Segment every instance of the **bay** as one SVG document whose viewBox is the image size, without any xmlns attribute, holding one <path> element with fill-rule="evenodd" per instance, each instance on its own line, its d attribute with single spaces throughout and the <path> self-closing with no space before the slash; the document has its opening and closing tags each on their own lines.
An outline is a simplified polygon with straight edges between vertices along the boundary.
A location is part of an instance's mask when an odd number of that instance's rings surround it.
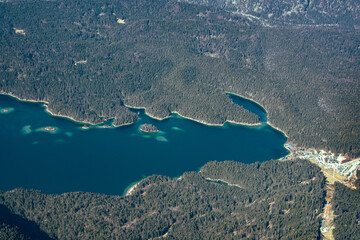
<svg viewBox="0 0 360 240">
<path fill-rule="evenodd" d="M 283 157 L 288 153 L 283 145 L 287 140 L 283 133 L 276 130 L 264 123 L 260 126 L 249 127 L 227 123 L 224 127 L 209 126 L 190 120 L 182 118 L 175 114 L 170 118 L 161 121 L 148 117 L 143 110 L 131 109 L 140 115 L 140 120 L 131 125 L 114 128 L 99 128 L 95 127 L 85 130 L 80 127 L 84 125 L 65 118 L 51 116 L 46 112 L 42 103 L 23 102 L 7 95 L 0 95 L 0 127 L 0 190 L 10 190 L 16 188 L 39 189 L 46 193 L 61 193 L 75 191 L 94 192 L 115 195 L 122 195 L 129 185 L 146 177 L 155 174 L 177 177 L 187 171 L 196 171 L 208 161 L 234 160 L 246 163 L 260 162 Z M 233 102 L 241 105 L 246 101 L 246 108 L 258 114 L 264 122 L 264 110 L 254 103 L 253 107 L 251 101 L 232 95 Z M 145 123 L 155 124 L 161 133 L 146 134 L 139 131 L 139 127 Z"/>
</svg>

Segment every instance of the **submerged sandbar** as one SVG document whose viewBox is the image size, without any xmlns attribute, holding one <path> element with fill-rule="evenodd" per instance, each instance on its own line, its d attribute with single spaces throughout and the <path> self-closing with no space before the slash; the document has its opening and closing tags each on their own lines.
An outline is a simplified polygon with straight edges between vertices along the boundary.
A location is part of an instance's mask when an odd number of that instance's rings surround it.
<svg viewBox="0 0 360 240">
<path fill-rule="evenodd" d="M 0 108 L 0 113 L 2 114 L 6 114 L 10 113 L 14 111 L 14 108 L 10 107 L 5 107 L 7 108 Z"/>
</svg>

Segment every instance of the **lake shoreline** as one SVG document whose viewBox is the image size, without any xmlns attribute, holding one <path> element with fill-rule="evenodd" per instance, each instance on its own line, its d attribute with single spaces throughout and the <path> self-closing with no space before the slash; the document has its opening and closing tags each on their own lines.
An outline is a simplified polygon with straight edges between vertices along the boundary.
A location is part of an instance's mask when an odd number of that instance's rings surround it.
<svg viewBox="0 0 360 240">
<path fill-rule="evenodd" d="M 99 126 L 97 125 L 102 124 L 108 120 L 110 119 L 106 119 L 105 121 L 98 123 L 94 123 L 86 121 L 78 120 L 72 117 L 67 115 L 59 114 L 52 112 L 49 108 L 50 103 L 48 101 L 42 100 L 34 100 L 21 98 L 17 96 L 12 93 L 0 92 L 1 95 L 9 96 L 23 102 L 39 103 L 43 103 L 43 105 L 41 106 L 45 107 L 45 111 L 52 116 L 63 118 L 70 120 L 76 123 L 89 125 L 92 127 L 97 127 Z M 111 126 L 110 128 L 115 128 L 119 127 L 126 126 L 133 124 L 134 122 L 130 123 L 126 123 L 118 125 Z M 105 128 L 103 127 L 98 127 L 100 128 Z"/>
<path fill-rule="evenodd" d="M 138 181 L 136 181 L 130 184 L 129 185 L 125 190 L 123 194 L 120 196 L 131 196 L 135 190 L 139 185 L 145 178 L 142 179 Z"/>
<path fill-rule="evenodd" d="M 246 99 L 255 103 L 261 107 L 263 108 L 266 113 L 266 115 L 268 115 L 267 112 L 266 108 L 258 102 L 253 99 L 249 98 L 233 92 L 227 91 L 225 92 L 228 94 L 229 94 L 242 98 Z M 275 126 L 268 120 L 265 122 L 264 123 L 270 126 L 280 132 L 283 133 L 286 138 L 289 139 L 288 135 L 281 129 Z"/>
<path fill-rule="evenodd" d="M 136 109 L 140 109 L 145 111 L 145 114 L 151 118 L 161 121 L 172 117 L 172 114 L 176 114 L 182 118 L 186 119 L 200 123 L 204 125 L 210 126 L 214 126 L 223 127 L 226 123 L 230 123 L 238 125 L 248 126 L 251 127 L 256 126 L 260 126 L 264 124 L 262 123 L 258 123 L 252 124 L 250 123 L 238 122 L 230 120 L 226 120 L 225 122 L 221 124 L 211 123 L 205 122 L 204 120 L 200 120 L 185 116 L 176 111 L 171 111 L 171 114 L 168 116 L 162 118 L 158 117 L 152 115 L 146 111 L 146 107 L 137 107 L 128 105 L 124 103 L 124 106 L 128 108 Z"/>
<path fill-rule="evenodd" d="M 191 120 L 208 126 L 217 126 L 221 127 L 225 125 L 226 123 L 230 123 L 238 125 L 248 126 L 250 127 L 263 125 L 263 123 L 259 123 L 251 124 L 252 123 L 239 122 L 230 120 L 226 120 L 223 124 L 219 124 L 209 123 L 202 120 L 200 120 L 185 116 L 176 111 L 172 111 L 170 115 L 162 118 L 158 117 L 152 115 L 146 111 L 146 107 L 137 107 L 128 105 L 124 103 L 124 106 L 128 108 L 137 109 L 141 109 L 145 111 L 145 114 L 151 118 L 161 121 L 172 117 L 171 114 L 176 114 L 185 119 Z M 48 101 L 42 100 L 36 100 L 20 98 L 12 93 L 0 92 L 0 94 L 12 97 L 20 101 L 27 102 L 38 103 L 42 103 L 45 108 L 46 112 L 53 116 L 59 117 L 66 118 L 73 121 L 78 123 L 87 124 L 93 126 L 103 123 L 104 122 L 98 123 L 94 123 L 86 121 L 78 120 L 70 116 L 59 114 L 52 112 L 49 108 L 50 103 Z M 115 128 L 123 126 L 125 126 L 133 124 L 134 122 L 130 123 L 128 123 L 112 126 Z"/>
<path fill-rule="evenodd" d="M 172 117 L 172 114 L 176 114 L 182 118 L 197 122 L 209 126 L 214 126 L 223 127 L 227 123 L 228 123 L 250 127 L 257 127 L 266 124 L 277 130 L 284 134 L 285 138 L 289 138 L 285 132 L 279 128 L 273 125 L 269 121 L 262 123 L 256 123 L 254 124 L 229 120 L 226 120 L 224 123 L 220 124 L 209 123 L 203 120 L 195 119 L 191 117 L 185 116 L 176 111 L 171 111 L 171 115 L 161 118 L 152 115 L 146 111 L 146 107 L 137 107 L 128 105 L 124 103 L 124 107 L 135 109 L 140 109 L 144 110 L 145 114 L 151 118 L 161 121 Z M 44 100 L 36 100 L 20 98 L 12 93 L 0 92 L 0 94 L 12 97 L 20 101 L 27 102 L 38 103 L 42 103 L 47 113 L 53 116 L 64 118 L 68 119 L 77 123 L 86 124 L 93 126 L 103 123 L 104 122 L 98 123 L 94 123 L 86 121 L 78 120 L 70 116 L 59 114 L 52 112 L 49 108 L 49 102 Z M 266 111 L 266 109 L 259 103 L 254 100 L 240 95 L 232 92 L 225 92 L 254 102 L 260 106 Z M 128 123 L 112 126 L 115 128 L 130 125 L 136 123 L 134 122 Z"/>
<path fill-rule="evenodd" d="M 41 106 L 45 107 L 46 112 L 51 115 L 57 117 L 65 118 L 77 123 L 81 123 L 86 124 L 93 126 L 94 126 L 98 125 L 90 122 L 78 120 L 70 116 L 59 114 L 54 113 L 49 110 L 49 102 L 44 100 L 34 100 L 21 98 L 11 93 L 0 92 L 1 95 L 4 95 L 12 97 L 20 101 L 24 102 L 39 103 L 43 103 L 43 105 Z"/>
<path fill-rule="evenodd" d="M 38 189 L 45 192 L 56 194 L 79 191 L 121 196 L 138 195 L 142 185 L 148 180 L 143 181 L 142 176 L 150 176 L 154 174 L 172 177 L 177 177 L 188 171 L 192 171 L 200 168 L 209 161 L 223 161 L 231 159 L 245 163 L 251 163 L 256 160 L 261 162 L 286 156 L 287 151 L 282 147 L 287 138 L 264 123 L 259 123 L 254 127 L 247 127 L 230 121 L 226 124 L 212 124 L 219 127 L 206 127 L 211 124 L 199 124 L 197 120 L 185 117 L 174 111 L 171 119 L 164 121 L 158 121 L 152 118 L 142 110 L 129 109 L 134 113 L 138 112 L 139 120 L 131 126 L 120 129 L 112 127 L 113 131 L 75 132 L 81 131 L 79 121 L 64 115 L 64 120 L 60 119 L 50 111 L 45 111 L 52 100 L 46 99 L 41 101 L 29 100 L 21 95 L 19 97 L 12 93 L 4 93 L 0 91 L 3 96 L 1 106 L 15 108 L 15 113 L 0 119 L 5 127 L 8 122 L 12 127 L 8 129 L 4 128 L 3 146 L 13 148 L 18 143 L 27 150 L 23 152 L 14 151 L 6 152 L 9 159 L 18 159 L 21 164 L 28 166 L 27 155 L 34 156 L 34 163 L 28 168 L 35 167 L 29 172 L 24 167 L 22 174 L 31 180 L 25 182 L 12 173 L 18 173 L 14 161 L 4 161 L 3 178 L 7 180 L 2 183 L 4 190 L 18 187 Z M 166 145 L 158 142 L 157 135 L 146 140 L 138 131 L 140 124 L 153 124 L 163 131 L 169 141 Z M 29 136 L 24 136 L 31 132 L 38 132 L 37 129 L 55 132 L 56 128 L 62 129 L 55 137 L 48 134 L 36 134 Z M 46 177 L 50 181 L 42 182 L 30 177 L 34 174 L 38 176 Z M 7 141 L 5 135 L 17 141 Z M 220 150 L 218 146 L 225 145 L 226 141 L 230 142 Z M 175 126 L 183 131 L 173 131 Z M 170 157 L 174 152 L 178 153 L 176 157 Z M 67 132 L 72 133 L 70 139 Z M 200 151 L 201 156 L 196 155 Z M 48 161 L 50 155 L 52 160 Z M 31 102 L 36 104 L 26 104 Z"/>
</svg>

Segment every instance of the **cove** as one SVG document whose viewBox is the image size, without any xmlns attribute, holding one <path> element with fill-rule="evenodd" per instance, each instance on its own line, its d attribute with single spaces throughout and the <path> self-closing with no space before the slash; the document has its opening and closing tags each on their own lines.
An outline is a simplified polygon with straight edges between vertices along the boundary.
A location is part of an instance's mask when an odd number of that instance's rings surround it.
<svg viewBox="0 0 360 240">
<path fill-rule="evenodd" d="M 283 145 L 287 140 L 284 134 L 274 129 L 265 123 L 260 126 L 247 127 L 228 123 L 221 127 L 209 126 L 182 118 L 175 114 L 170 118 L 161 121 L 148 117 L 143 110 L 131 109 L 139 114 L 140 120 L 131 125 L 114 128 L 99 128 L 95 127 L 85 130 L 81 128 L 83 124 L 77 123 L 65 118 L 50 116 L 41 103 L 24 102 L 5 95 L 0 95 L 0 109 L 6 109 L 0 112 L 0 190 L 10 190 L 16 188 L 38 189 L 46 193 L 61 193 L 75 191 L 94 192 L 115 195 L 121 195 L 130 184 L 153 174 L 159 174 L 173 177 L 177 177 L 187 171 L 196 171 L 208 161 L 234 160 L 246 163 L 261 162 L 286 156 L 287 152 Z M 154 134 L 147 134 L 139 131 L 139 127 L 146 122 L 156 126 L 161 132 Z M 242 101 L 235 96 L 231 96 L 232 100 Z"/>
<path fill-rule="evenodd" d="M 267 122 L 267 116 L 266 112 L 264 108 L 258 104 L 250 100 L 236 95 L 231 93 L 227 93 L 227 95 L 235 104 L 239 105 L 253 113 L 259 116 L 259 118 L 260 122 L 264 123 Z"/>
</svg>

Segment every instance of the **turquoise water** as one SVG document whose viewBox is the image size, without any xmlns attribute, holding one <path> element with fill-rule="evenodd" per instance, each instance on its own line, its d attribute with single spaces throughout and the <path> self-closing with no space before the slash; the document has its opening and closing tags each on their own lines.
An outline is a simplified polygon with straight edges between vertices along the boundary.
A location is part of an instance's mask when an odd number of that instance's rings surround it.
<svg viewBox="0 0 360 240">
<path fill-rule="evenodd" d="M 234 160 L 246 163 L 260 162 L 272 159 L 277 159 L 287 154 L 286 149 L 282 146 L 286 141 L 285 135 L 265 124 L 257 127 L 248 127 L 231 124 L 227 124 L 223 127 L 207 126 L 190 120 L 184 119 L 174 114 L 171 118 L 160 121 L 152 119 L 145 115 L 143 110 L 132 110 L 138 113 L 141 119 L 132 125 L 115 128 L 98 128 L 94 127 L 86 130 L 80 128 L 84 125 L 64 118 L 54 117 L 45 112 L 41 103 L 22 102 L 8 96 L 0 95 L 0 109 L 8 109 L 0 112 L 0 190 L 9 190 L 20 187 L 34 189 L 39 189 L 47 193 L 60 193 L 74 191 L 84 191 L 117 195 L 122 194 L 129 184 L 154 174 L 160 174 L 175 177 L 180 175 L 186 171 L 196 171 L 208 161 L 217 160 Z M 161 132 L 157 134 L 146 134 L 139 132 L 139 126 L 144 123 L 150 123 L 156 125 Z M 238 104 L 243 99 L 232 96 Z M 256 112 L 257 105 L 252 110 Z M 48 130 L 43 127 L 53 127 Z"/>
</svg>

